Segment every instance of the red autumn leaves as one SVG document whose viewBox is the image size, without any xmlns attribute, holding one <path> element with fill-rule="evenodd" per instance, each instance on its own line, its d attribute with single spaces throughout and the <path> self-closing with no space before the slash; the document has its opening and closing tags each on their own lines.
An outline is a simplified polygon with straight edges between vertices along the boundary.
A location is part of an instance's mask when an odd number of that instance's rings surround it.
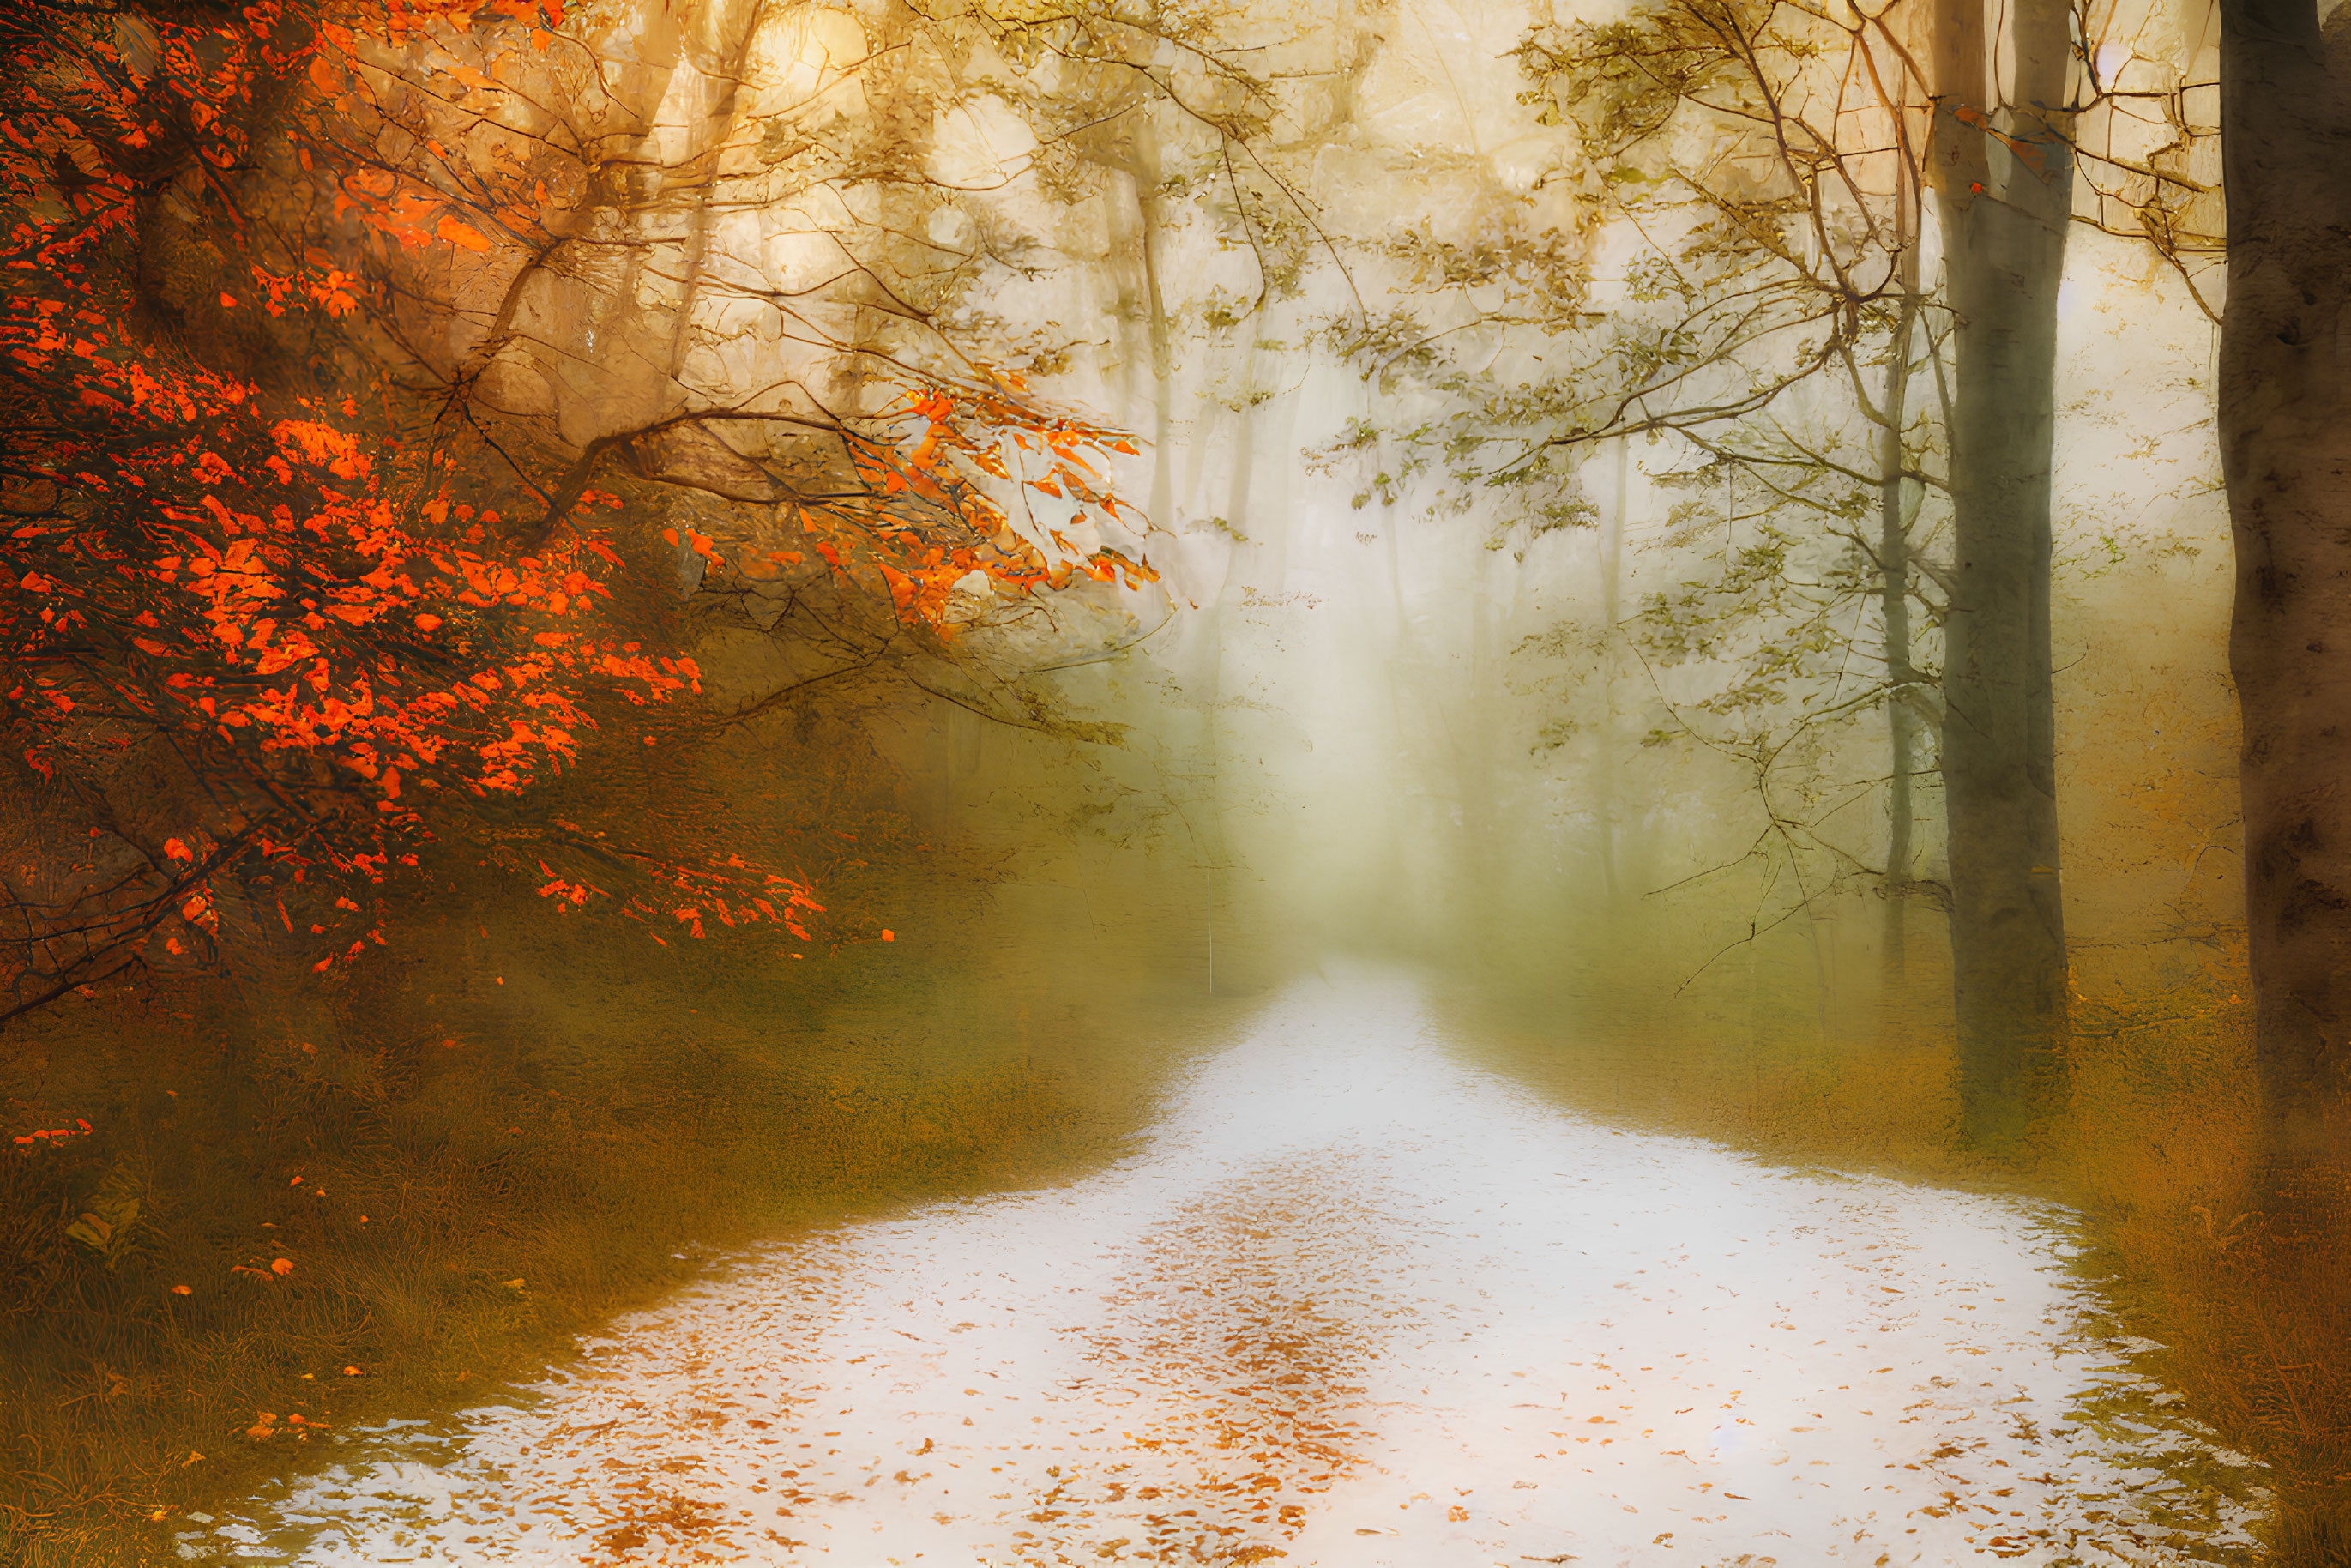
<svg viewBox="0 0 2351 1568">
<path fill-rule="evenodd" d="M 164 780 L 96 819 L 40 888 L 10 894 L 26 937 L 5 957 L 0 1018 L 124 968 L 202 966 L 267 932 L 329 937 L 320 970 L 384 942 L 385 905 L 354 901 L 446 840 L 469 813 L 582 763 L 597 731 L 701 691 L 695 662 L 621 629 L 622 500 L 587 482 L 554 484 L 486 437 L 451 456 L 458 386 L 437 412 L 370 356 L 415 326 L 395 260 L 435 254 L 486 267 L 551 243 L 548 191 L 529 173 L 467 175 L 430 139 L 398 157 L 338 132 L 344 97 L 378 89 L 393 46 L 478 33 L 473 90 L 496 87 L 497 48 L 542 52 L 561 13 L 552 0 L 395 4 L 329 17 L 304 0 L 257 0 L 235 14 L 47 19 L 1 37 L 20 65 L 0 97 L 0 723 L 9 756 L 65 797 L 118 789 L 140 768 Z M 1139 583 L 1149 568 L 1069 535 L 1123 510 L 1101 469 L 1123 437 L 1038 411 L 1016 379 L 975 371 L 972 385 L 914 385 L 899 411 L 840 434 L 852 484 L 828 485 L 786 512 L 800 538 L 786 550 L 684 534 L 714 573 L 756 579 L 815 566 L 890 603 L 900 622 L 951 634 L 950 596 L 975 573 L 1018 594 L 1087 577 Z M 804 882 L 726 852 L 622 855 L 639 885 L 623 891 L 556 864 L 552 834 L 537 891 L 567 910 L 605 900 L 663 931 L 774 925 L 802 941 L 822 906 Z M 357 918 L 333 934 L 329 898 Z"/>
</svg>

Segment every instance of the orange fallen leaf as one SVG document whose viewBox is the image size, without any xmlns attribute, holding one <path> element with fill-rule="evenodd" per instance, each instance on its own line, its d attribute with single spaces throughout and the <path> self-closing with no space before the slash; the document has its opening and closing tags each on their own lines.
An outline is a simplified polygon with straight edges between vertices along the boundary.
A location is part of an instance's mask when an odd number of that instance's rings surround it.
<svg viewBox="0 0 2351 1568">
<path fill-rule="evenodd" d="M 290 1273 L 294 1266 L 290 1260 L 282 1257 L 274 1260 L 270 1266 L 273 1273 L 281 1276 Z"/>
<path fill-rule="evenodd" d="M 488 251 L 492 242 L 476 229 L 445 214 L 440 221 L 435 232 L 437 237 L 453 245 L 479 253 Z"/>
<path fill-rule="evenodd" d="M 178 1284 L 171 1287 L 171 1293 L 184 1296 L 192 1294 L 192 1288 L 185 1284 Z"/>
</svg>

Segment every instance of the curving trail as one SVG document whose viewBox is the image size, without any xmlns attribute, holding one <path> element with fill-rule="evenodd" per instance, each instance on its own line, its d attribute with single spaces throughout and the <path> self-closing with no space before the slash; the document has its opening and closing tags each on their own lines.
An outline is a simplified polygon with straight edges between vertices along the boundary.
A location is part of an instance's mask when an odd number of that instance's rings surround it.
<svg viewBox="0 0 2351 1568">
<path fill-rule="evenodd" d="M 1787 1173 L 1705 1143 L 1594 1126 L 1455 1061 L 1440 1046 L 1407 977 L 1338 969 L 1296 987 L 1179 1087 L 1137 1156 L 1065 1188 L 939 1205 L 763 1249 L 658 1311 L 625 1321 L 523 1406 L 471 1411 L 451 1430 L 351 1434 L 337 1468 L 181 1540 L 183 1558 L 263 1563 L 1034 1564 L 1283 1562 L 1353 1568 L 1496 1565 L 2250 1562 L 2248 1470 L 2161 1410 L 2168 1397 L 2089 1328 L 2097 1303 L 2068 1271 L 2063 1212 L 1885 1181 Z"/>
</svg>

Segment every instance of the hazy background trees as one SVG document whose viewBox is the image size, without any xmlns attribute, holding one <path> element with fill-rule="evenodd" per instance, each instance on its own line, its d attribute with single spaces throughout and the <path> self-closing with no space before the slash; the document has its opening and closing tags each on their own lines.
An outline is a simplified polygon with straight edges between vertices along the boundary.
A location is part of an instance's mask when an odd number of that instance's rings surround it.
<svg viewBox="0 0 2351 1568">
<path fill-rule="evenodd" d="M 588 668 L 576 751 L 418 815 L 389 881 L 232 884 L 213 859 L 246 793 L 296 779 L 338 805 L 347 862 L 394 818 L 353 751 L 227 753 L 248 769 L 191 835 L 194 773 L 123 769 L 89 715 L 11 695 L 24 750 L 63 737 L 68 788 L 21 789 L 11 860 L 90 884 L 10 886 L 69 932 L 79 903 L 186 948 L 103 993 L 21 941 L 26 995 L 205 1019 L 297 1093 L 391 1125 L 449 1071 L 456 1027 L 381 1039 L 382 1018 L 494 1017 L 515 1084 L 563 1055 L 533 1008 L 601 1066 L 671 1049 L 678 1003 L 757 1028 L 803 996 L 920 1042 L 979 1040 L 1009 1061 L 1102 988 L 1161 1009 L 1250 993 L 1327 946 L 1374 947 L 1465 981 L 1522 1071 L 1625 1109 L 1815 1155 L 2070 1184 L 2126 1217 L 2135 1246 L 2218 1303 L 2231 1205 L 2257 1154 L 2213 390 L 2216 34 L 2195 7 L 1904 3 L 1882 13 L 1670 0 L 1598 16 L 1506 3 L 1164 5 L 598 5 L 562 13 L 494 6 L 332 17 L 234 115 L 240 152 L 158 171 L 93 119 L 11 163 L 12 202 L 58 226 L 124 181 L 105 293 L 141 362 L 249 381 L 274 411 L 216 474 L 192 452 L 157 486 L 203 529 L 348 482 L 270 434 L 296 413 L 363 452 L 414 572 L 350 649 L 454 687 L 575 626 L 523 565 L 569 551 L 599 582 L 593 646 L 671 681 L 658 711 Z M 2255 961 L 2303 976 L 2260 990 L 2273 1108 L 2325 1075 L 2328 923 L 2293 901 L 2330 753 L 2257 739 L 2248 756 L 2304 769 L 2257 803 Z M 2271 204 L 2256 178 L 2238 268 L 2290 255 L 2305 283 L 2230 294 L 2232 471 L 2319 485 L 2325 441 L 2257 400 L 2327 266 L 2324 204 Z M 0 502 L 26 529 L 91 521 L 43 443 L 120 444 L 125 427 L 17 355 Z M 2305 739 L 2329 646 L 2256 632 L 2257 591 L 2237 665 L 2274 695 L 2259 734 Z M 808 899 L 729 960 L 676 956 L 757 865 Z M 135 105 L 192 21 L 77 19 Z M 10 610 L 27 690 L 87 678 L 23 588 Z M 2334 98 L 2282 92 L 2248 144 L 2325 146 Z M 94 665 L 176 693 L 123 598 Z M 2307 1323 L 2212 1310 L 2212 1343 L 2257 1320 L 2283 1336 L 2247 1389 L 2283 1391 Z M 258 981 L 187 905 L 204 880 L 270 955 Z M 2280 490 L 2240 527 L 2291 545 L 2324 513 Z M 454 606 L 467 567 L 511 571 L 525 602 Z M 411 872 L 410 956 L 364 941 Z M 160 643 L 230 674 L 200 612 Z M 118 483 L 107 535 L 165 554 Z M 17 347 L 39 355 L 43 288 L 20 279 Z M 110 1149 L 40 1201 L 87 1197 L 125 1156 Z M 188 695 L 153 734 L 219 741 Z M 2314 72 L 2314 16 L 2270 71 Z M 557 906 L 638 915 L 591 937 Z M 525 714 L 482 708 L 475 754 Z M 381 561 L 298 558 L 358 582 Z M 17 582 L 55 564 L 19 533 Z M 83 1261 L 46 1228 L 56 1281 Z"/>
</svg>

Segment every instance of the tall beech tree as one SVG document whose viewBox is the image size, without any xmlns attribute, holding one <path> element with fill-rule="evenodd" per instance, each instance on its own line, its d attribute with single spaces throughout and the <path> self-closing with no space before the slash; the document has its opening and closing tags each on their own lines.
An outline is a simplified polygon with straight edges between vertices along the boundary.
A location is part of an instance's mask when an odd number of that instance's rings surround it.
<svg viewBox="0 0 2351 1568">
<path fill-rule="evenodd" d="M 2071 91 L 2073 11 L 2064 0 L 2025 0 L 1991 9 L 1980 0 L 1944 0 L 1933 23 L 1935 115 L 1928 162 L 1942 233 L 1947 302 L 1955 324 L 1955 371 L 1949 443 L 1953 544 L 1947 616 L 1941 755 L 1950 851 L 1951 932 L 1961 1101 L 1968 1134 L 1981 1145 L 2009 1145 L 2059 1104 L 2063 1091 L 2069 986 L 2060 881 L 2050 614 L 2057 300 L 2074 198 Z"/>
<path fill-rule="evenodd" d="M 2277 1157 L 2286 1168 L 2340 1156 L 2351 1108 L 2351 371 L 2343 339 L 2351 302 L 2351 43 L 2340 12 L 2323 27 L 2312 0 L 2222 0 L 2221 89 L 2228 280 L 2218 389 L 2222 458 L 2237 555 L 2231 659 L 2243 719 L 2242 783 L 2250 952 L 2257 1018 L 2256 1055 Z"/>
</svg>

